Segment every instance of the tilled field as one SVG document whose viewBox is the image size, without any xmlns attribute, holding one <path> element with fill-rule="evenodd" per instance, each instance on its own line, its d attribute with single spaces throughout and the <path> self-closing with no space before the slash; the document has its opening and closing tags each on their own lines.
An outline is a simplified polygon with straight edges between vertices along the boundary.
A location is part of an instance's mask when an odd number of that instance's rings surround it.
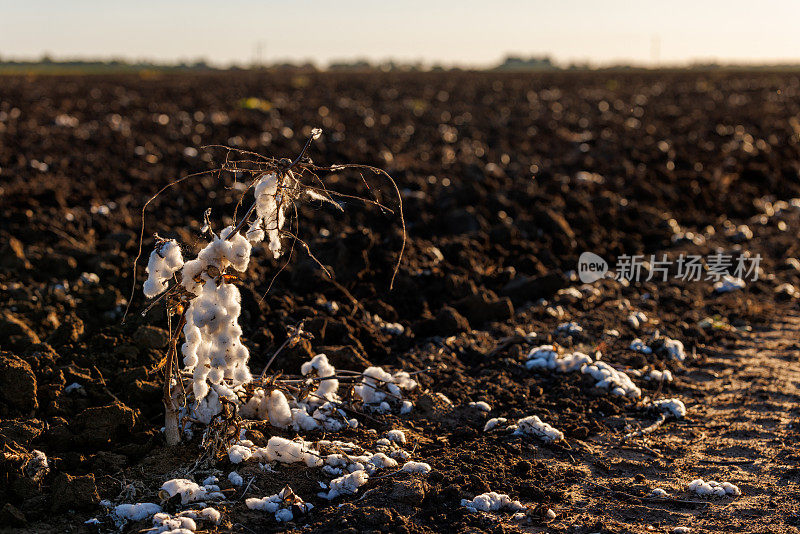
<svg viewBox="0 0 800 534">
<path fill-rule="evenodd" d="M 149 519 L 125 522 L 108 512 L 121 503 L 153 502 L 173 514 L 183 507 L 158 495 L 162 483 L 175 477 L 199 481 L 216 472 L 225 498 L 210 504 L 223 514 L 219 525 L 202 524 L 197 531 L 416 532 L 671 532 L 678 526 L 697 532 L 796 532 L 800 525 L 797 429 L 800 387 L 798 287 L 800 272 L 800 122 L 800 76 L 790 73 L 582 73 L 511 75 L 455 72 L 394 74 L 230 74 L 169 76 L 0 78 L 0 439 L 3 443 L 0 528 L 23 532 L 138 532 L 153 525 Z M 403 236 L 399 217 L 351 200 L 343 212 L 312 201 L 299 211 L 297 232 L 333 279 L 298 245 L 287 263 L 260 249 L 237 283 L 242 294 L 242 327 L 256 375 L 300 320 L 314 337 L 280 353 L 271 370 L 298 376 L 302 363 L 323 352 L 337 369 L 361 372 L 371 365 L 413 372 L 419 386 L 403 396 L 415 405 L 409 414 L 373 412 L 355 399 L 348 405 L 360 426 L 335 433 L 284 430 L 253 422 L 247 438 L 263 446 L 271 435 L 347 441 L 374 452 L 388 430 L 403 430 L 410 459 L 431 464 L 427 474 L 382 470 L 355 494 L 328 501 L 316 495 L 331 478 L 316 466 L 232 464 L 228 456 L 199 463 L 202 428 L 195 426 L 193 440 L 172 450 L 165 446 L 159 370 L 169 337 L 165 312 L 136 293 L 125 322 L 143 203 L 174 179 L 216 168 L 229 152 L 204 145 L 225 145 L 283 159 L 296 156 L 314 126 L 325 131 L 309 152 L 317 164 L 363 163 L 386 169 L 402 194 L 407 234 L 405 254 L 392 290 L 388 289 Z M 715 293 L 712 280 L 684 281 L 673 268 L 667 281 L 581 283 L 575 273 L 583 251 L 595 252 L 613 264 L 620 255 L 761 256 L 759 277 L 738 291 Z M 231 173 L 193 176 L 169 189 L 150 206 L 145 233 L 145 255 L 152 249 L 152 233 L 180 239 L 188 252 L 199 249 L 205 208 L 218 228 L 230 223 L 242 190 Z M 628 375 L 641 395 L 615 395 L 584 371 L 563 372 L 526 365 L 532 348 L 552 344 L 562 356 L 578 350 Z M 287 484 L 314 509 L 286 523 L 244 505 L 246 498 L 272 496 Z M 392 184 L 343 170 L 323 178 L 330 188 L 398 205 Z M 527 506 L 523 517 L 507 511 L 472 512 L 460 502 L 492 490 Z M 562 432 L 565 438 L 551 443 L 504 428 L 533 414 Z M 657 421 L 654 399 L 682 399 L 688 412 L 642 436 L 624 437 Z M 687 488 L 697 478 L 737 484 L 741 496 L 703 497 Z M 46 453 L 49 468 L 35 473 L 30 454 L 34 449 Z M 669 348 L 668 339 L 682 342 L 685 359 Z M 245 483 L 234 487 L 226 476 L 236 469 Z M 495 430 L 483 431 L 490 418 L 507 418 Z M 630 348 L 636 338 L 653 349 L 647 353 Z M 655 379 L 653 371 L 670 370 L 675 380 Z M 489 412 L 469 403 L 488 402 Z"/>
</svg>

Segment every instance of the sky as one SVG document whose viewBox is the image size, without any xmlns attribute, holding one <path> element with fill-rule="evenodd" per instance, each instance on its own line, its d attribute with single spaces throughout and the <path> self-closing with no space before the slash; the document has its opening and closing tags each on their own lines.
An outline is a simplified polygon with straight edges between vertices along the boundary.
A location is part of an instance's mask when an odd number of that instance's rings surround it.
<svg viewBox="0 0 800 534">
<path fill-rule="evenodd" d="M 36 59 L 47 53 L 54 58 L 142 59 L 169 62 L 202 58 L 218 65 L 249 64 L 259 57 L 264 63 L 311 60 L 321 66 L 337 60 L 365 59 L 483 67 L 497 63 L 507 55 L 535 56 L 548 55 L 561 64 L 584 61 L 596 65 L 620 63 L 672 65 L 703 61 L 750 63 L 800 62 L 800 1 L 796 0 L 638 0 L 551 0 L 543 1 L 403 0 L 276 1 L 268 0 L 159 0 L 0 0 L 0 59 Z"/>
</svg>

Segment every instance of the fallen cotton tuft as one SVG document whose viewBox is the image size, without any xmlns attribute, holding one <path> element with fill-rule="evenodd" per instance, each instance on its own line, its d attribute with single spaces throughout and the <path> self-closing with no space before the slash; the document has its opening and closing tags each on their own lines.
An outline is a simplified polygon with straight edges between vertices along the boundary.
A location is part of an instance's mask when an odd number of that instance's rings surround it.
<svg viewBox="0 0 800 534">
<path fill-rule="evenodd" d="M 199 501 L 224 498 L 224 496 L 219 490 L 219 486 L 213 485 L 201 486 L 194 482 L 186 479 L 173 479 L 162 484 L 161 489 L 170 498 L 180 494 L 182 504 Z"/>
<path fill-rule="evenodd" d="M 246 499 L 245 503 L 248 508 L 252 510 L 259 510 L 275 514 L 275 519 L 279 522 L 284 522 L 291 521 L 294 517 L 293 509 L 303 514 L 309 512 L 313 507 L 312 503 L 307 503 L 294 493 L 292 489 L 287 485 L 279 493 L 269 496 L 261 498 L 250 498 Z"/>
<path fill-rule="evenodd" d="M 465 507 L 472 512 L 482 511 L 487 512 L 505 510 L 513 512 L 521 512 L 528 509 L 518 501 L 512 499 L 506 494 L 501 494 L 494 492 L 489 492 L 477 496 L 471 500 L 461 499 L 461 506 Z"/>
<path fill-rule="evenodd" d="M 663 399 L 652 402 L 654 406 L 663 413 L 671 415 L 677 419 L 683 418 L 687 414 L 687 410 L 683 402 L 675 397 L 671 399 Z"/>
<path fill-rule="evenodd" d="M 158 505 L 153 503 L 138 503 L 134 504 L 122 504 L 115 507 L 114 508 L 112 513 L 117 517 L 125 520 L 138 521 L 145 519 L 157 513 L 161 512 L 162 508 Z"/>
<path fill-rule="evenodd" d="M 739 496 L 741 493 L 740 489 L 735 485 L 728 482 L 721 483 L 713 480 L 707 482 L 701 479 L 696 479 L 689 483 L 688 488 L 691 491 L 701 496 L 715 496 L 719 497 L 727 495 Z"/>
<path fill-rule="evenodd" d="M 539 438 L 546 442 L 552 442 L 559 441 L 564 439 L 564 434 L 550 425 L 542 421 L 539 417 L 534 415 L 517 420 L 517 428 L 513 433 L 517 435 L 531 435 Z"/>
</svg>

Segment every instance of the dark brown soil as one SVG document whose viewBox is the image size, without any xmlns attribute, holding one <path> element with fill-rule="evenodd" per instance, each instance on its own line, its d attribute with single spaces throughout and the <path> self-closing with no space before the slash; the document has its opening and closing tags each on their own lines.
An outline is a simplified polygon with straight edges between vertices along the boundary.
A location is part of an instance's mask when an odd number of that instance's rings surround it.
<svg viewBox="0 0 800 534">
<path fill-rule="evenodd" d="M 282 465 L 276 474 L 245 466 L 259 496 L 273 494 L 287 484 L 317 508 L 289 526 L 245 508 L 237 490 L 224 506 L 220 532 L 261 532 L 294 529 L 310 532 L 440 532 L 444 531 L 667 532 L 684 525 L 696 532 L 797 532 L 799 524 L 797 446 L 800 314 L 795 297 L 774 291 L 782 284 L 800 284 L 798 232 L 800 207 L 775 205 L 800 196 L 800 77 L 792 73 L 666 73 L 462 74 L 246 74 L 161 76 L 0 78 L 0 435 L 5 450 L 0 469 L 0 529 L 39 532 L 87 531 L 84 521 L 98 516 L 103 533 L 114 529 L 98 502 L 158 501 L 159 484 L 196 462 L 198 439 L 172 452 L 163 445 L 160 375 L 152 372 L 166 346 L 165 313 L 157 307 L 141 317 L 146 304 L 137 292 L 127 322 L 121 322 L 130 289 L 142 204 L 174 179 L 215 167 L 226 152 L 201 145 L 223 144 L 282 158 L 297 154 L 312 126 L 326 131 L 310 154 L 319 164 L 364 163 L 387 169 L 402 190 L 408 234 L 406 254 L 392 292 L 387 289 L 403 236 L 396 218 L 352 201 L 344 214 L 314 204 L 302 209 L 300 232 L 318 259 L 334 274 L 334 282 L 299 248 L 261 300 L 281 266 L 262 252 L 242 279 L 243 325 L 253 370 L 260 370 L 293 324 L 305 318 L 314 340 L 279 357 L 275 367 L 293 375 L 312 353 L 326 352 L 340 369 L 362 370 L 368 363 L 409 370 L 425 369 L 412 414 L 378 416 L 341 435 L 369 447 L 385 429 L 405 429 L 416 458 L 434 467 L 426 477 L 393 476 L 372 480 L 355 496 L 328 503 L 316 497 L 316 470 Z M 709 254 L 761 254 L 761 276 L 741 291 L 716 296 L 709 282 L 598 282 L 580 298 L 559 290 L 582 285 L 573 275 L 581 251 L 592 251 L 612 262 L 620 254 Z M 603 352 L 603 360 L 625 369 L 671 369 L 677 378 L 663 387 L 637 379 L 646 398 L 680 397 L 690 410 L 686 419 L 665 424 L 648 437 L 622 442 L 623 435 L 655 420 L 646 403 L 610 396 L 579 373 L 560 375 L 525 370 L 525 356 L 532 346 L 518 335 L 530 332 L 568 348 Z M 217 224 L 227 224 L 240 193 L 229 176 L 206 175 L 179 183 L 156 201 L 146 229 L 197 246 L 203 211 L 210 206 Z M 467 406 L 481 399 L 492 405 L 491 417 L 540 416 L 567 435 L 558 445 L 481 430 L 487 417 Z M 527 520 L 512 523 L 509 513 L 470 514 L 459 502 L 491 489 L 532 505 Z M 682 364 L 657 353 L 645 356 L 628 349 L 631 340 L 657 330 L 682 342 L 693 357 Z M 743 496 L 704 500 L 686 490 L 688 482 L 698 477 L 739 483 Z M 35 481 L 20 470 L 20 455 L 42 449 L 50 459 L 50 473 Z M 359 175 L 342 172 L 328 184 L 346 193 L 365 194 Z M 405 326 L 405 334 L 391 337 L 365 318 L 364 310 Z M 749 224 L 754 237 L 738 244 L 725 233 L 729 225 Z M 651 321 L 638 332 L 625 321 L 632 310 L 642 310 Z M 555 334 L 557 324 L 579 322 L 584 332 L 570 337 Z M 706 236 L 702 242 L 677 239 L 674 219 L 684 232 Z M 675 498 L 662 501 L 648 497 L 655 486 L 669 490 Z M 125 533 L 150 527 L 143 522 L 126 525 Z M 709 316 L 725 328 L 703 328 Z M 337 301 L 339 313 L 327 311 L 325 301 Z M 384 182 L 380 198 L 390 199 L 392 189 Z M 84 390 L 65 392 L 75 382 Z"/>
</svg>

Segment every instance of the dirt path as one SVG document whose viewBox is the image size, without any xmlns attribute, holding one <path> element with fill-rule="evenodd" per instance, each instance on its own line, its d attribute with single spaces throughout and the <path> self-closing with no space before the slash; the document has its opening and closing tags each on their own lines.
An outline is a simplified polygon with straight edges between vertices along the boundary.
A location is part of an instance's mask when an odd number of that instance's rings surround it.
<svg viewBox="0 0 800 534">
<path fill-rule="evenodd" d="M 587 443 L 583 463 L 593 474 L 569 488 L 573 506 L 559 511 L 559 519 L 551 525 L 591 532 L 670 532 L 677 526 L 691 527 L 692 532 L 799 532 L 798 495 L 800 449 L 797 444 L 797 423 L 800 404 L 800 315 L 790 311 L 771 331 L 745 333 L 729 347 L 708 347 L 699 354 L 699 368 L 677 378 L 679 396 L 686 402 L 689 413 L 685 420 L 667 424 L 645 439 L 636 439 L 622 445 L 618 437 L 602 436 Z M 743 494 L 736 498 L 704 499 L 687 491 L 688 482 L 696 478 L 731 482 L 739 486 Z M 646 496 L 657 486 L 672 494 L 669 500 L 659 501 Z"/>
</svg>

